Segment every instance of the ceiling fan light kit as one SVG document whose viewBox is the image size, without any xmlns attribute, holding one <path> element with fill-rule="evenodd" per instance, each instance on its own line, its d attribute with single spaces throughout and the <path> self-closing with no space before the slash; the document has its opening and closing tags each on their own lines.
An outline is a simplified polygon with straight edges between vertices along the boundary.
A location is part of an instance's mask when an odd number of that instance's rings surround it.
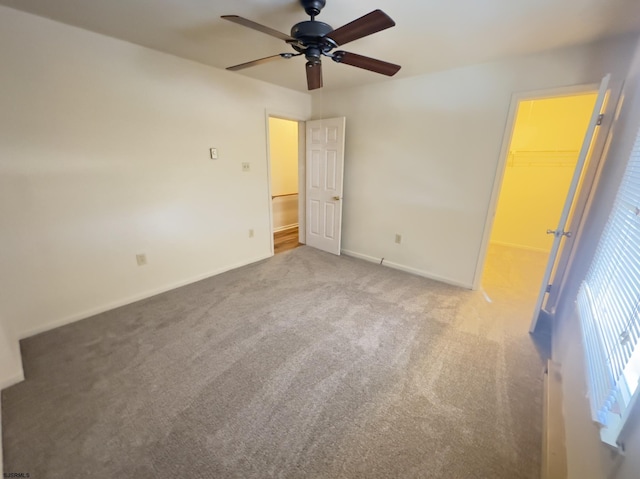
<svg viewBox="0 0 640 479">
<path fill-rule="evenodd" d="M 293 48 L 297 53 L 283 53 L 260 59 L 228 67 L 227 70 L 236 71 L 281 59 L 289 59 L 296 56 L 304 55 L 307 61 L 306 66 L 307 86 L 310 91 L 323 87 L 321 56 L 326 56 L 338 63 L 345 64 L 388 76 L 392 76 L 401 69 L 399 65 L 344 51 L 331 51 L 339 46 L 394 26 L 395 22 L 390 17 L 380 10 L 375 10 L 335 30 L 330 25 L 314 20 L 326 4 L 326 0 L 300 0 L 301 5 L 309 16 L 310 20 L 297 23 L 292 27 L 290 36 L 247 19 L 234 15 L 223 15 L 223 19 L 261 32 L 283 40 Z"/>
</svg>

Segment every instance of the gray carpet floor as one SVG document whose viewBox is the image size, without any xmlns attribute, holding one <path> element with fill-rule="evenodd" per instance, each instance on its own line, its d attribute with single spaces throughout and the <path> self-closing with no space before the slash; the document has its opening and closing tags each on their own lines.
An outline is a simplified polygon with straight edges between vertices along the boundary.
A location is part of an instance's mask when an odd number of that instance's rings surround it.
<svg viewBox="0 0 640 479">
<path fill-rule="evenodd" d="M 527 331 L 528 320 L 517 297 L 520 278 L 496 276 L 490 283 L 492 303 L 480 292 L 467 291 L 351 258 L 333 256 L 302 246 L 269 259 L 23 340 L 21 346 L 27 380 L 1 392 L 5 472 L 28 472 L 32 478 L 407 478 L 538 478 L 540 465 L 543 358 Z"/>
</svg>

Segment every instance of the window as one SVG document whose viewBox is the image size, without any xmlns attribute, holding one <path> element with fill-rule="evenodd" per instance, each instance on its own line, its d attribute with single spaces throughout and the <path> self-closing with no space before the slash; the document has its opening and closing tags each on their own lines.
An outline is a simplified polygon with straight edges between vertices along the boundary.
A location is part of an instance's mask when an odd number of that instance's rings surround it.
<svg viewBox="0 0 640 479">
<path fill-rule="evenodd" d="M 587 368 L 587 379 L 593 420 L 601 424 L 601 440 L 617 448 L 623 426 L 639 394 L 638 382 L 640 377 L 640 350 L 638 346 L 640 329 L 640 135 L 639 131 L 626 170 L 591 266 L 578 294 L 578 309 L 581 321 Z"/>
</svg>

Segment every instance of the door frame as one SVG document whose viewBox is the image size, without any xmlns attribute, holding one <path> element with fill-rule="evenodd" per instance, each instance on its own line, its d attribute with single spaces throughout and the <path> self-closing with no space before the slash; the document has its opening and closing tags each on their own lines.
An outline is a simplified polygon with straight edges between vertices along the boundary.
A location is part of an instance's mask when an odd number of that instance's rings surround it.
<svg viewBox="0 0 640 479">
<path fill-rule="evenodd" d="M 306 123 L 309 119 L 301 116 L 276 110 L 266 109 L 265 114 L 266 149 L 267 167 L 267 178 L 268 210 L 270 234 L 270 252 L 272 257 L 274 254 L 274 238 L 273 215 L 272 185 L 271 178 L 271 152 L 269 122 L 269 118 L 275 118 L 298 122 L 298 220 L 299 242 L 306 245 L 306 146 Z"/>
<path fill-rule="evenodd" d="M 512 93 L 501 148 L 488 209 L 486 215 L 482 241 L 478 256 L 472 287 L 473 290 L 479 290 L 486 262 L 489 244 L 508 160 L 509 149 L 515 128 L 515 122 L 518 108 L 521 101 L 543 99 L 575 95 L 591 92 L 597 92 L 599 88 L 599 82 L 579 85 Z M 609 86 L 605 115 L 597 138 L 592 150 L 590 160 L 586 166 L 583 182 L 575 196 L 576 212 L 581 212 L 571 220 L 571 224 L 581 224 L 587 212 L 585 206 L 592 190 L 595 186 L 594 180 L 601 163 L 603 146 L 614 115 L 608 114 L 617 103 L 622 86 L 621 82 L 616 82 L 612 80 Z M 574 238 L 573 244 L 577 244 L 578 238 Z M 577 206 L 582 205 L 582 212 Z"/>
</svg>

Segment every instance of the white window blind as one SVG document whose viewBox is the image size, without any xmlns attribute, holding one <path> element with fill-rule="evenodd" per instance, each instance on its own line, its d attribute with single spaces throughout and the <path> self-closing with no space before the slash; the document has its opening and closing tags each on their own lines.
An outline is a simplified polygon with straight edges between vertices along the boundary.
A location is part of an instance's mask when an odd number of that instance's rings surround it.
<svg viewBox="0 0 640 479">
<path fill-rule="evenodd" d="M 639 132 L 613 207 L 588 273 L 578 293 L 578 309 L 581 321 L 587 368 L 587 378 L 593 420 L 601 424 L 601 440 L 613 446 L 617 446 L 621 430 L 639 394 L 638 385 L 640 374 L 640 349 L 638 345 L 640 336 L 640 133 Z"/>
</svg>

